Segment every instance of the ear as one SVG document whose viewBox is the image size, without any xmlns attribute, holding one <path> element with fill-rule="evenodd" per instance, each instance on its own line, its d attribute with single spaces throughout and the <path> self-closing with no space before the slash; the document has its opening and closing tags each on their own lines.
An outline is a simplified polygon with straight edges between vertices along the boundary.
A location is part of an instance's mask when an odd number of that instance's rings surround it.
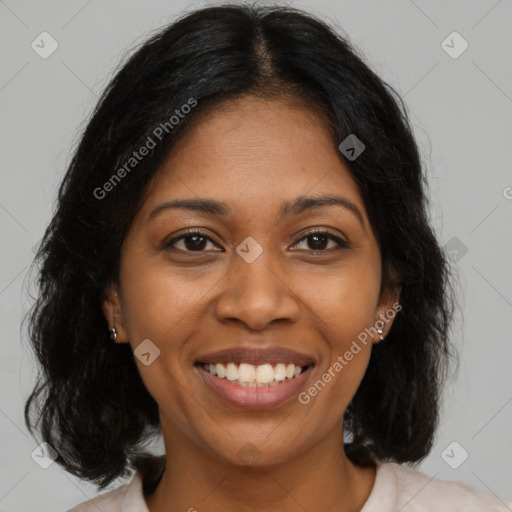
<svg viewBox="0 0 512 512">
<path fill-rule="evenodd" d="M 381 337 L 385 338 L 390 330 L 398 312 L 402 309 L 400 302 L 401 285 L 398 275 L 394 269 L 391 269 L 389 274 L 390 276 L 387 283 L 383 283 L 381 292 L 375 314 L 375 324 L 376 328 L 382 328 L 383 332 Z M 374 337 L 374 342 L 377 343 L 381 342 L 380 335 L 377 333 L 376 337 Z"/>
<path fill-rule="evenodd" d="M 114 341 L 117 343 L 127 343 L 129 342 L 125 327 L 122 311 L 121 301 L 117 287 L 113 284 L 108 286 L 104 291 L 104 296 L 102 302 L 102 309 L 109 326 L 109 330 L 115 327 L 117 330 L 117 337 Z"/>
</svg>

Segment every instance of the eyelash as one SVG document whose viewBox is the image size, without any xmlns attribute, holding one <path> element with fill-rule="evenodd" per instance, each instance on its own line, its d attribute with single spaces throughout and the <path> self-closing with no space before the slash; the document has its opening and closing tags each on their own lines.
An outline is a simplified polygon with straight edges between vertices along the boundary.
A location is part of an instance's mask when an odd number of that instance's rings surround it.
<svg viewBox="0 0 512 512">
<path fill-rule="evenodd" d="M 338 249 L 344 249 L 349 248 L 349 244 L 342 239 L 326 230 L 314 230 L 304 234 L 294 245 L 296 245 L 301 242 L 314 235 L 323 235 L 332 240 L 338 244 Z M 220 245 L 214 238 L 199 230 L 192 230 L 177 238 L 175 238 L 168 242 L 164 243 L 163 249 L 172 248 L 172 245 L 183 239 L 196 235 L 203 237 L 215 244 Z M 309 252 L 322 252 L 327 253 L 333 251 L 333 249 L 324 249 L 322 250 L 309 250 Z M 201 253 L 206 251 L 192 251 L 179 249 L 175 249 L 179 251 L 191 253 Z"/>
</svg>

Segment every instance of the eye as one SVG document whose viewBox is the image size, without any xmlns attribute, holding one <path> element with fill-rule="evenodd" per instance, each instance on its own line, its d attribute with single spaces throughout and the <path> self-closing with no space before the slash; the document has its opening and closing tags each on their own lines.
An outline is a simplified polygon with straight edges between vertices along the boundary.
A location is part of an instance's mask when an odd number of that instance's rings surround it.
<svg viewBox="0 0 512 512">
<path fill-rule="evenodd" d="M 164 244 L 164 248 L 172 247 L 185 252 L 204 252 L 205 245 L 209 242 L 213 244 L 218 243 L 212 239 L 212 238 L 201 231 L 197 230 L 191 230 L 186 234 L 172 240 Z M 182 247 L 174 247 L 179 242 L 183 242 Z"/>
<path fill-rule="evenodd" d="M 348 248 L 349 246 L 347 242 L 335 235 L 334 235 L 328 231 L 322 230 L 315 230 L 307 233 L 304 237 L 300 239 L 297 243 L 298 244 L 304 241 L 309 241 L 313 248 L 308 249 L 312 251 L 329 252 L 325 250 L 329 240 L 334 241 L 338 246 L 338 248 Z"/>
</svg>

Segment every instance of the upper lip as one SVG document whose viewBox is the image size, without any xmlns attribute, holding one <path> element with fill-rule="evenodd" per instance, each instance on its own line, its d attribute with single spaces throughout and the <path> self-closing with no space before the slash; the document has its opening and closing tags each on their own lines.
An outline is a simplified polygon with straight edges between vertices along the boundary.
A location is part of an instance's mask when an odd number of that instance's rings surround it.
<svg viewBox="0 0 512 512">
<path fill-rule="evenodd" d="M 196 363 L 205 363 L 209 364 L 222 363 L 251 363 L 256 365 L 265 364 L 277 364 L 281 363 L 288 364 L 294 364 L 297 366 L 306 366 L 315 363 L 314 358 L 306 354 L 291 350 L 283 347 L 275 346 L 276 347 L 263 348 L 237 347 L 210 352 L 197 357 Z"/>
</svg>

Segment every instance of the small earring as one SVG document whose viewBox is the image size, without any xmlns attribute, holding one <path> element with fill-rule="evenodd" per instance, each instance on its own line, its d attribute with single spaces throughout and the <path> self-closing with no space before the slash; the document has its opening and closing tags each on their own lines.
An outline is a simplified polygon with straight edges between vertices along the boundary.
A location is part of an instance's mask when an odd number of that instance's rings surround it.
<svg viewBox="0 0 512 512">
<path fill-rule="evenodd" d="M 379 327 L 378 326 L 377 332 L 380 336 L 380 339 L 381 341 L 385 339 L 384 338 L 382 335 L 384 332 L 383 328 L 382 328 L 383 326 Z M 383 321 L 382 324 L 384 324 Z"/>
<path fill-rule="evenodd" d="M 110 334 L 110 337 L 112 340 L 116 340 L 118 336 L 118 333 L 116 328 L 114 326 L 113 328 L 109 330 Z"/>
</svg>

